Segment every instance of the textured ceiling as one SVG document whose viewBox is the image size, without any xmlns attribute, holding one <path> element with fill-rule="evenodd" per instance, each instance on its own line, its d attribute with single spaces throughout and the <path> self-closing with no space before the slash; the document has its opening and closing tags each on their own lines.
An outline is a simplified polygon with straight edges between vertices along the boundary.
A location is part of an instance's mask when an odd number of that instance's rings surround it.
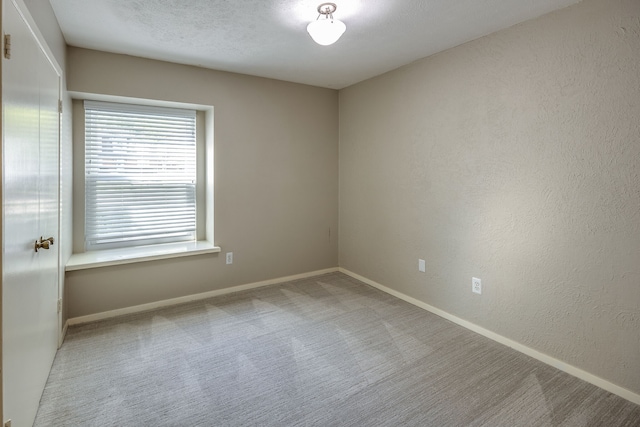
<svg viewBox="0 0 640 427">
<path fill-rule="evenodd" d="M 574 3 L 578 0 L 334 0 L 338 7 L 334 17 L 346 23 L 347 31 L 337 43 L 331 46 L 320 46 L 314 43 L 306 32 L 306 25 L 317 17 L 317 7 L 322 0 L 50 0 L 68 45 L 168 61 L 337 89 L 342 88 L 430 55 Z"/>
</svg>

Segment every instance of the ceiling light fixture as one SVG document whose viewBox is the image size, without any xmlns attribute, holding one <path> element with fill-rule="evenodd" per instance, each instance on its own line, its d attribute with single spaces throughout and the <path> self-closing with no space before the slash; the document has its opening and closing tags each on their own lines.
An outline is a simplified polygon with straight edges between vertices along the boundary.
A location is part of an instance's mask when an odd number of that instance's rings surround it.
<svg viewBox="0 0 640 427">
<path fill-rule="evenodd" d="M 341 21 L 333 18 L 333 13 L 337 8 L 336 4 L 332 3 L 323 3 L 318 6 L 317 10 L 319 14 L 316 20 L 310 23 L 307 27 L 308 32 L 315 42 L 321 45 L 330 45 L 336 42 L 346 30 L 346 25 Z M 319 17 L 324 14 L 324 19 Z"/>
</svg>

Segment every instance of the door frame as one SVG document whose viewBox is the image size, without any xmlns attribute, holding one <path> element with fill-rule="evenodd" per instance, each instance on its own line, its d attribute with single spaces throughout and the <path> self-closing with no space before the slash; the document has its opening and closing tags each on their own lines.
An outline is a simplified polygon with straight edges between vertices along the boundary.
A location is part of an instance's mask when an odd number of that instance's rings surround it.
<svg viewBox="0 0 640 427">
<path fill-rule="evenodd" d="M 3 258 L 4 248 L 4 208 L 1 202 L 4 198 L 4 133 L 3 114 L 0 114 L 0 423 L 4 424 L 3 403 L 4 405 L 3 356 L 3 281 L 4 273 L 3 268 L 4 262 Z M 1 0 L 0 9 L 0 38 L 2 39 L 0 43 L 0 51 L 2 58 L 0 58 L 0 105 L 3 101 L 3 71 L 5 43 L 4 32 L 4 0 Z"/>
</svg>

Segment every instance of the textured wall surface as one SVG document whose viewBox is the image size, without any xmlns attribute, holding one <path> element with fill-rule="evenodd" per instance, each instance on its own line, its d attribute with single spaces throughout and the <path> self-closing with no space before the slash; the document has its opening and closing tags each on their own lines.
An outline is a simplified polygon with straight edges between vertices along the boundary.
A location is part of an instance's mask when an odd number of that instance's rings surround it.
<svg viewBox="0 0 640 427">
<path fill-rule="evenodd" d="M 340 266 L 640 394 L 640 3 L 636 0 L 586 0 L 581 3 L 466 44 L 354 86 L 340 92 Z M 483 279 L 483 295 L 471 293 L 471 276 Z M 427 273 L 418 273 L 417 258 L 426 258 Z"/>
<path fill-rule="evenodd" d="M 214 106 L 215 243 L 222 248 L 223 253 L 92 269 L 67 273 L 67 298 L 69 305 L 69 317 L 73 317 L 323 269 L 337 266 L 338 190 L 338 91 L 132 57 L 75 48 L 68 48 L 68 86 L 70 91 L 172 101 Z M 234 264 L 225 266 L 224 252 L 234 252 Z"/>
</svg>

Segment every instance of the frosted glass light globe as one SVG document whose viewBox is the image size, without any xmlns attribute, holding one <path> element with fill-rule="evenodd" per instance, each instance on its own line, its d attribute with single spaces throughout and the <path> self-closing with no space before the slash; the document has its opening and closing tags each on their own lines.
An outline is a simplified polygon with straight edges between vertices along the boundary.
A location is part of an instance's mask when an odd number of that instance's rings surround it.
<svg viewBox="0 0 640 427">
<path fill-rule="evenodd" d="M 321 45 L 330 45 L 336 42 L 346 30 L 346 25 L 341 21 L 336 19 L 328 18 L 326 19 L 321 19 L 311 22 L 307 27 L 307 31 L 315 42 Z"/>
</svg>

